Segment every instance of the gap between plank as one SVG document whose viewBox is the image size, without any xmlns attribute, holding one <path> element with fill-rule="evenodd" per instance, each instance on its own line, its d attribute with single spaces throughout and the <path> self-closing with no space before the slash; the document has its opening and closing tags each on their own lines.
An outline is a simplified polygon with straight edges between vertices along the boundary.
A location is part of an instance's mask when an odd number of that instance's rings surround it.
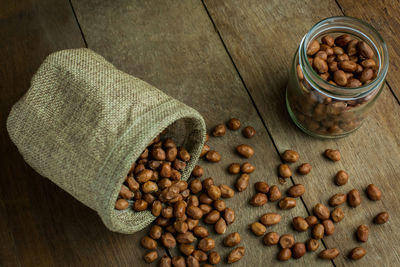
<svg viewBox="0 0 400 267">
<path fill-rule="evenodd" d="M 206 5 L 203 0 L 201 0 L 201 1 L 210 20 L 223 46 L 225 50 L 241 81 L 259 117 L 260 118 L 263 125 L 266 130 L 271 141 L 276 151 L 280 158 L 282 163 L 283 163 L 283 161 L 280 156 L 280 153 L 270 131 L 267 126 L 266 123 L 263 118 L 246 84 L 229 51 L 213 19 L 208 10 Z M 300 197 L 302 203 L 308 215 L 310 216 L 311 214 L 303 198 L 304 197 Z M 320 240 L 325 248 L 328 248 L 323 239 Z M 293 178 L 291 175 L 290 179 L 293 185 L 295 185 L 295 183 Z M 332 264 L 336 267 L 335 261 L 331 260 Z"/>
<path fill-rule="evenodd" d="M 201 0 L 202 4 L 221 42 L 223 46 L 241 81 L 261 121 L 263 125 L 266 130 L 275 150 L 280 158 L 280 153 L 274 140 L 272 137 L 271 133 L 266 124 L 254 100 L 236 65 L 229 51 L 224 42 L 222 37 L 203 0 Z M 88 44 L 85 37 L 84 33 L 78 19 L 71 0 L 68 0 L 76 22 L 80 32 L 86 48 L 88 48 Z M 309 210 L 302 197 L 300 197 L 302 203 L 308 215 L 312 215 Z M 397 101 L 400 104 L 399 98 L 397 98 L 387 80 L 386 83 Z M 164 249 L 167 255 L 172 258 L 172 255 L 169 249 L 165 248 Z M 335 1 L 341 10 L 343 14 L 345 14 L 338 2 L 335 0 Z M 324 247 L 328 248 L 322 238 L 321 241 Z M 291 175 L 290 179 L 293 185 L 296 183 L 294 181 Z M 335 267 L 336 265 L 333 260 L 331 260 L 332 263 Z"/>
<path fill-rule="evenodd" d="M 83 40 L 86 48 L 88 48 L 88 44 L 87 42 L 84 34 L 78 19 L 75 11 L 71 0 L 68 0 L 72 11 L 76 22 L 81 34 Z M 164 250 L 167 255 L 171 258 L 172 258 L 172 255 L 168 248 L 163 247 Z"/>
<path fill-rule="evenodd" d="M 86 48 L 88 48 L 88 45 L 85 37 L 83 31 L 79 22 L 75 11 L 71 0 L 68 0 L 72 11 L 76 22 L 81 34 L 83 40 Z"/>
</svg>

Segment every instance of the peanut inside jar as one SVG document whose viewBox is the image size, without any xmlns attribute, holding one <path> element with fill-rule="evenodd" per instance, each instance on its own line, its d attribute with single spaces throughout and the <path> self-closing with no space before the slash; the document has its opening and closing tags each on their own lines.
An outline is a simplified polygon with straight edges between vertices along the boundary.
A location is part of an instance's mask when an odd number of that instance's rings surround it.
<svg viewBox="0 0 400 267">
<path fill-rule="evenodd" d="M 303 39 L 295 56 L 290 77 L 286 90 L 286 101 L 289 114 L 297 126 L 309 135 L 326 138 L 342 137 L 357 129 L 365 117 L 370 107 L 381 91 L 387 70 L 387 49 L 382 39 L 380 44 L 375 38 L 350 34 L 351 28 L 343 32 L 335 31 L 332 20 L 338 20 L 355 25 L 359 22 L 362 27 L 367 27 L 366 23 L 350 18 L 333 17 L 325 20 L 317 24 Z M 377 32 L 373 32 L 380 38 Z"/>
<path fill-rule="evenodd" d="M 292 119 L 299 128 L 311 136 L 326 138 L 342 137 L 352 132 L 358 128 L 382 90 L 388 67 L 388 54 L 386 45 L 379 33 L 369 25 L 357 19 L 349 17 L 332 17 L 321 21 L 312 27 L 302 40 L 294 58 L 286 90 L 286 100 L 287 108 Z"/>
<path fill-rule="evenodd" d="M 355 88 L 369 83 L 376 78 L 379 69 L 379 65 L 376 61 L 376 55 L 373 49 L 364 41 L 356 37 L 349 34 L 338 34 L 332 35 L 328 34 L 323 36 L 318 40 L 311 41 L 307 48 L 308 61 L 312 67 L 319 76 L 333 85 L 344 87 Z M 298 65 L 298 71 L 299 79 L 304 79 L 300 65 Z"/>
</svg>

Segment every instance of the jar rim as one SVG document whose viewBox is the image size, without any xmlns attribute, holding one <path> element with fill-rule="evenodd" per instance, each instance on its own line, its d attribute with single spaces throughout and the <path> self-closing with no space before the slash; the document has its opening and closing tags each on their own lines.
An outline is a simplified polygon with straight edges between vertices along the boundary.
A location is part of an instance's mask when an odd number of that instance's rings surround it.
<svg viewBox="0 0 400 267">
<path fill-rule="evenodd" d="M 326 95 L 341 99 L 352 99 L 362 97 L 370 93 L 380 87 L 386 76 L 388 70 L 389 62 L 388 52 L 386 44 L 378 31 L 369 24 L 356 18 L 344 16 L 336 16 L 324 19 L 314 25 L 303 38 L 299 47 L 299 63 L 305 77 L 312 86 L 313 88 Z M 378 73 L 375 79 L 369 83 L 355 88 L 337 86 L 329 83 L 326 80 L 322 79 L 312 67 L 308 60 L 307 53 L 307 45 L 318 36 L 319 36 L 327 32 L 346 32 L 358 37 L 369 44 L 375 52 L 379 65 Z"/>
</svg>

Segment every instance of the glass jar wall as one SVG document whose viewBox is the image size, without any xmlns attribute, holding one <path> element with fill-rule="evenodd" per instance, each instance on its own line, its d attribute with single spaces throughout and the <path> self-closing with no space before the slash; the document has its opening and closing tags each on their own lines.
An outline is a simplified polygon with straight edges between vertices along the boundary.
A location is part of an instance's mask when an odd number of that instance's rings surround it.
<svg viewBox="0 0 400 267">
<path fill-rule="evenodd" d="M 369 25 L 357 19 L 349 17 L 332 17 L 317 23 L 303 38 L 298 49 L 295 54 L 286 90 L 286 103 L 290 116 L 298 127 L 310 135 L 325 138 L 332 138 L 345 136 L 359 128 L 371 107 L 379 95 L 383 87 L 388 68 L 388 54 L 386 45 L 378 32 Z"/>
</svg>

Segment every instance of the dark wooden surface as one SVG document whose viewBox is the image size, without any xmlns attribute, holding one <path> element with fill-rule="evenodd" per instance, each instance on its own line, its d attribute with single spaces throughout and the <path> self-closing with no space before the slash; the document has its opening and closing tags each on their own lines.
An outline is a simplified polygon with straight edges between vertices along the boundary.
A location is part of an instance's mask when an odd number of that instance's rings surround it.
<svg viewBox="0 0 400 267">
<path fill-rule="evenodd" d="M 345 213 L 348 218 L 337 224 L 336 234 L 323 239 L 328 247 L 338 247 L 344 252 L 349 251 L 359 244 L 350 233 L 362 223 L 368 223 L 371 229 L 371 238 L 364 246 L 368 252 L 362 263 L 375 265 L 378 258 L 382 265 L 400 264 L 400 256 L 397 250 L 392 250 L 386 240 L 396 240 L 400 238 L 397 228 L 400 223 L 400 218 L 394 213 L 389 224 L 377 228 L 371 223 L 372 217 L 381 210 L 396 211 L 400 197 L 394 192 L 400 192 L 400 184 L 387 177 L 400 177 L 399 163 L 400 159 L 400 124 L 399 119 L 400 111 L 398 103 L 386 85 L 384 90 L 376 104 L 375 109 L 359 131 L 345 138 L 334 140 L 317 140 L 307 136 L 298 130 L 290 120 L 284 106 L 284 91 L 288 69 L 294 52 L 301 38 L 312 25 L 325 17 L 340 15 L 341 10 L 334 2 L 323 6 L 312 0 L 300 3 L 299 1 L 290 1 L 291 9 L 284 8 L 278 1 L 270 1 L 268 7 L 257 1 L 251 1 L 251 6 L 242 1 L 224 2 L 206 1 L 206 5 L 229 52 L 264 121 L 269 128 L 274 141 L 280 152 L 292 147 L 301 154 L 304 161 L 311 162 L 314 167 L 312 173 L 307 177 L 293 176 L 294 182 L 304 184 L 308 190 L 303 198 L 309 210 L 318 202 L 326 203 L 334 193 L 346 193 L 354 188 L 362 192 L 363 204 L 355 210 L 344 206 Z M 369 183 L 374 183 L 385 192 L 383 201 L 376 203 L 369 201 L 363 192 Z M 339 163 L 333 164 L 324 160 L 320 154 L 327 148 L 339 148 L 343 158 Z M 332 181 L 332 177 L 340 169 L 346 170 L 350 175 L 349 183 L 338 188 Z M 338 265 L 360 264 L 349 261 L 343 255 L 333 261 Z M 298 19 L 298 11 L 303 5 L 308 7 L 304 12 L 304 19 Z M 278 45 L 277 40 L 291 40 L 296 40 Z"/>
<path fill-rule="evenodd" d="M 376 183 L 384 193 L 383 200 L 377 203 L 369 202 L 363 193 L 363 204 L 356 209 L 345 208 L 346 218 L 337 225 L 336 234 L 323 240 L 327 247 L 339 247 L 343 254 L 332 262 L 319 260 L 315 253 L 307 255 L 295 263 L 303 266 L 342 265 L 354 264 L 344 257 L 352 247 L 360 245 L 354 240 L 353 232 L 360 223 L 367 223 L 371 229 L 370 239 L 364 246 L 368 252 L 367 256 L 357 263 L 367 266 L 396 266 L 400 264 L 398 248 L 400 244 L 398 207 L 400 187 L 400 118 L 399 103 L 395 96 L 399 91 L 397 42 L 398 38 L 398 3 L 389 1 L 378 4 L 374 1 L 307 1 L 300 3 L 294 0 L 282 5 L 281 1 L 155 1 L 108 1 L 92 0 L 78 1 L 32 0 L 4 1 L 0 2 L 0 85 L 2 177 L 0 186 L 0 266 L 147 266 L 141 258 L 145 251 L 137 244 L 146 231 L 130 235 L 112 233 L 105 228 L 96 213 L 84 206 L 46 179 L 34 172 L 23 160 L 9 138 L 4 124 L 11 107 L 29 87 L 30 78 L 46 56 L 57 50 L 87 46 L 105 57 L 119 68 L 154 85 L 169 94 L 195 108 L 203 115 L 209 128 L 232 117 L 239 117 L 244 124 L 254 125 L 258 135 L 252 140 L 244 140 L 239 132 L 229 132 L 224 138 L 211 138 L 210 145 L 221 153 L 223 158 L 220 164 L 200 163 L 206 169 L 206 176 L 213 176 L 218 182 L 233 185 L 236 177 L 226 174 L 226 167 L 233 161 L 243 162 L 231 150 L 236 144 L 247 142 L 255 147 L 256 155 L 250 160 L 257 168 L 251 179 L 251 185 L 259 179 L 277 185 L 276 168 L 280 161 L 278 152 L 292 147 L 300 152 L 302 161 L 308 161 L 315 167 L 308 177 L 296 177 L 279 187 L 283 190 L 295 182 L 305 184 L 307 192 L 294 210 L 281 212 L 284 221 L 269 229 L 280 233 L 293 232 L 289 224 L 293 216 L 306 216 L 316 202 L 325 203 L 332 194 L 356 188 L 362 191 L 368 183 Z M 284 107 L 284 92 L 289 64 L 300 39 L 314 23 L 326 17 L 343 14 L 366 19 L 381 32 L 389 46 L 391 59 L 388 82 L 370 117 L 359 131 L 344 139 L 330 141 L 313 139 L 300 132 L 290 121 Z M 266 247 L 248 231 L 248 225 L 265 212 L 277 210 L 276 205 L 271 203 L 262 208 L 251 208 L 247 203 L 253 192 L 253 187 L 226 202 L 237 211 L 238 219 L 226 232 L 238 231 L 247 250 L 245 258 L 236 266 L 261 266 L 267 262 L 278 264 L 276 260 L 277 247 Z M 325 161 L 320 154 L 328 146 L 342 150 L 343 160 L 336 164 Z M 340 189 L 332 184 L 332 177 L 339 168 L 350 172 L 350 183 Z M 391 216 L 389 224 L 381 226 L 371 225 L 372 217 L 381 210 L 388 210 Z M 224 258 L 229 250 L 219 245 L 218 250 Z M 308 234 L 296 234 L 296 240 L 305 241 Z M 293 265 L 294 261 L 279 264 Z M 217 245 L 223 239 L 219 235 Z"/>
</svg>

